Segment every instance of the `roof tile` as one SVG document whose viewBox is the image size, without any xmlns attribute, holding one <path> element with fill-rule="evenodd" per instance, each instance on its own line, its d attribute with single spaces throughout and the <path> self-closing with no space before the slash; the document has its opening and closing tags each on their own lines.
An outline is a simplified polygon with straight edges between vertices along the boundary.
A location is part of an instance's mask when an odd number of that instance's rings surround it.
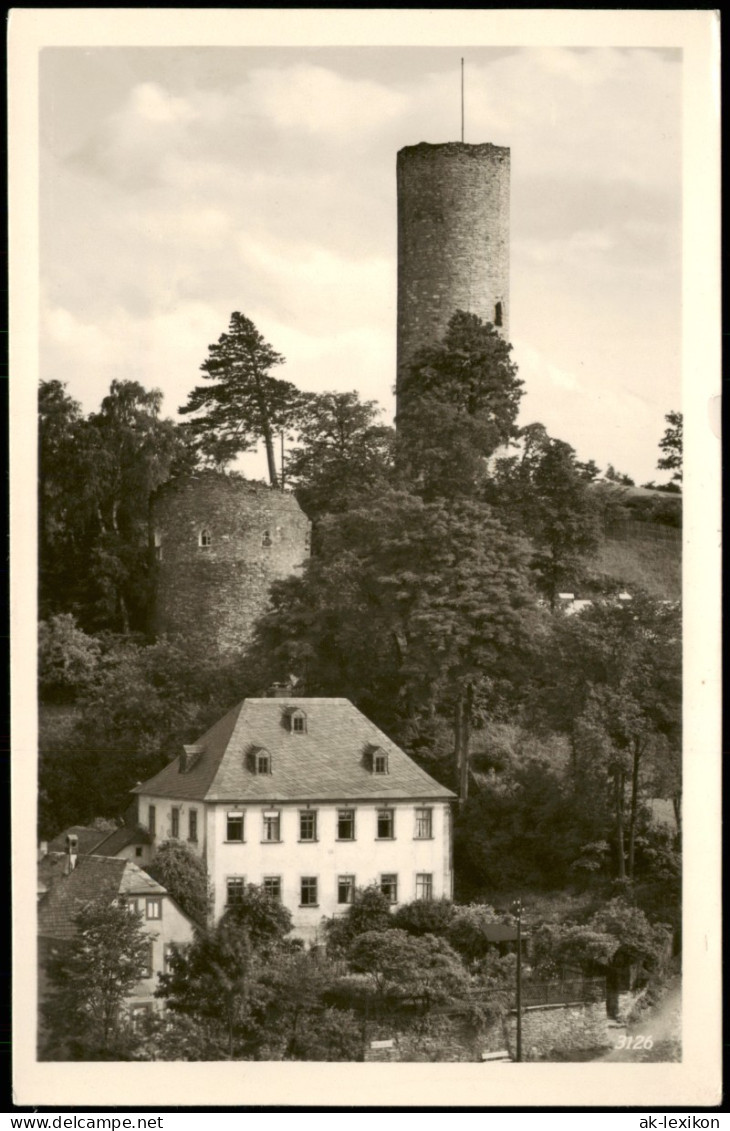
<svg viewBox="0 0 730 1131">
<path fill-rule="evenodd" d="M 345 698 L 275 698 L 245 699 L 195 743 L 206 749 L 190 773 L 179 773 L 179 758 L 133 791 L 157 796 L 204 801 L 354 800 L 359 799 L 454 798 L 454 794 L 433 779 Z M 248 756 L 255 747 L 266 749 L 271 755 L 271 774 L 255 774 L 248 764 Z M 388 755 L 388 774 L 378 775 L 371 773 L 369 751 L 378 746 Z M 294 707 L 302 709 L 308 718 L 305 733 L 291 733 L 287 716 Z"/>
</svg>

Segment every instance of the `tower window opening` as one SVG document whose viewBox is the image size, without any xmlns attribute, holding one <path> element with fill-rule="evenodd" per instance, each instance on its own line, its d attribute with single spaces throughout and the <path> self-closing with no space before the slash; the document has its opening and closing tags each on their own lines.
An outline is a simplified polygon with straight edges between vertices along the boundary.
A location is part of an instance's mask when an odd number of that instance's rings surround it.
<svg viewBox="0 0 730 1131">
<path fill-rule="evenodd" d="M 495 305 L 495 321 L 494 323 L 496 327 L 503 327 L 503 305 L 501 301 L 497 301 Z"/>
<path fill-rule="evenodd" d="M 270 531 L 266 530 L 263 535 L 262 540 L 262 546 L 266 548 L 272 546 L 272 540 Z"/>
<path fill-rule="evenodd" d="M 199 540 L 199 544 L 202 549 L 209 549 L 212 545 L 212 535 L 208 529 L 203 529 L 200 533 Z"/>
</svg>

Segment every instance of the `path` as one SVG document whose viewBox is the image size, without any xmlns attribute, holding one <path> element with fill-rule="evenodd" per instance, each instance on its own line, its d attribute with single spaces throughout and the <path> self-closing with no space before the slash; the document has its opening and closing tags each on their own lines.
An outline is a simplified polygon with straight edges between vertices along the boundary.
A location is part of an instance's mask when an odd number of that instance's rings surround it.
<svg viewBox="0 0 730 1131">
<path fill-rule="evenodd" d="M 608 1062 L 661 1062 L 681 1060 L 681 978 L 676 974 L 668 984 L 667 990 L 656 1005 L 647 1009 L 638 1022 L 633 1023 L 624 1030 L 616 1029 L 616 1044 L 620 1044 L 625 1035 L 626 1047 L 612 1049 L 599 1059 Z M 637 1038 L 651 1039 L 651 1048 L 639 1047 L 645 1043 Z"/>
</svg>

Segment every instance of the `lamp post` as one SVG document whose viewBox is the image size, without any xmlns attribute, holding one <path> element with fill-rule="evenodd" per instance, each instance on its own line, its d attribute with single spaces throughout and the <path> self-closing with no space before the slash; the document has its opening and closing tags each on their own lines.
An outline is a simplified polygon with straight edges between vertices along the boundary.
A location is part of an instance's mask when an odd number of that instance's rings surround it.
<svg viewBox="0 0 730 1131">
<path fill-rule="evenodd" d="M 522 1027 L 521 1004 L 521 920 L 522 908 L 521 899 L 517 899 L 513 905 L 513 913 L 515 914 L 517 922 L 517 958 L 516 981 L 516 1062 L 522 1062 Z"/>
</svg>

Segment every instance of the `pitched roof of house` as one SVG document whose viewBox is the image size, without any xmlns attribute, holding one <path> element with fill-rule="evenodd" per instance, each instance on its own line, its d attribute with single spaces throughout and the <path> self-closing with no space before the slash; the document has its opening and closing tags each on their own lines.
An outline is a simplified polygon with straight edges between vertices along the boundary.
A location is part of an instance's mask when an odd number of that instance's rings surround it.
<svg viewBox="0 0 730 1131">
<path fill-rule="evenodd" d="M 150 845 L 152 840 L 148 832 L 140 828 L 123 826 L 109 833 L 97 844 L 93 850 L 94 855 L 107 856 L 111 857 L 130 845 Z"/>
<path fill-rule="evenodd" d="M 101 856 L 79 856 L 75 868 L 67 873 L 67 856 L 61 852 L 46 855 L 39 863 L 39 884 L 48 890 L 38 904 L 38 931 L 41 936 L 57 938 L 71 938 L 75 932 L 74 917 L 85 904 L 102 899 L 111 902 L 118 894 L 166 896 L 166 889 L 131 861 Z"/>
<path fill-rule="evenodd" d="M 81 855 L 87 855 L 103 840 L 109 835 L 109 830 L 100 829 L 89 826 L 71 826 L 60 833 L 49 842 L 47 848 L 48 852 L 66 852 L 66 837 L 71 834 L 77 836 L 77 853 Z"/>
<path fill-rule="evenodd" d="M 398 799 L 450 799 L 455 795 L 433 779 L 345 698 L 276 697 L 244 699 L 194 744 L 205 749 L 189 771 L 181 773 L 179 756 L 155 776 L 135 788 L 133 792 L 184 800 L 242 802 L 250 801 Z M 257 747 L 271 754 L 271 774 L 255 774 L 249 764 L 249 756 Z M 371 753 L 379 748 L 388 755 L 388 774 L 372 774 Z M 301 709 L 307 718 L 305 733 L 292 733 L 289 721 L 293 709 Z"/>
<path fill-rule="evenodd" d="M 151 844 L 151 839 L 146 830 L 133 826 L 122 826 L 113 830 L 82 826 L 71 826 L 59 834 L 48 843 L 47 849 L 49 853 L 59 852 L 66 853 L 66 838 L 70 833 L 77 836 L 77 855 L 90 855 L 114 856 L 127 846 L 134 844 Z"/>
</svg>

